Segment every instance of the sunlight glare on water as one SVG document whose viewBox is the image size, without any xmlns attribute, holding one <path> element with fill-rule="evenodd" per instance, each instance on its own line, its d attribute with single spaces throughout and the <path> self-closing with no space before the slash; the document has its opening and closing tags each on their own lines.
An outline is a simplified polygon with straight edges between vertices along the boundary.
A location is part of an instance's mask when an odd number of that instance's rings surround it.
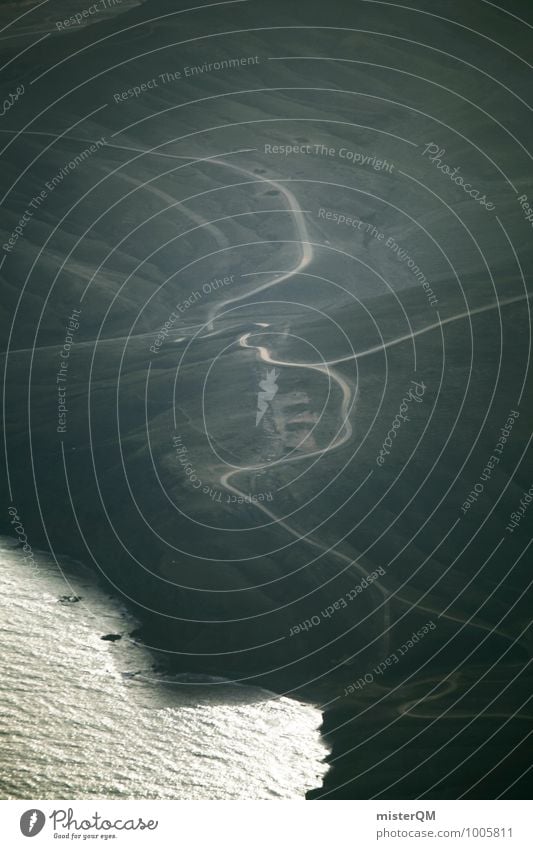
<svg viewBox="0 0 533 849">
<path fill-rule="evenodd" d="M 37 569 L 26 563 L 20 551 L 6 538 L 0 542 L 0 561 L 4 577 L 0 597 L 4 650 L 4 671 L 0 686 L 0 733 L 2 737 L 1 798 L 66 799 L 106 798 L 111 799 L 279 799 L 302 798 L 307 790 L 321 785 L 327 767 L 323 762 L 327 752 L 318 732 L 322 716 L 316 708 L 254 688 L 225 683 L 220 679 L 201 679 L 203 686 L 175 687 L 153 672 L 152 655 L 126 637 L 138 624 L 98 586 L 89 570 L 62 557 L 61 562 L 68 585 L 50 556 L 36 554 Z M 101 641 L 102 634 L 122 633 L 126 638 L 116 642 Z M 60 596 L 81 595 L 79 603 L 59 603 Z"/>
</svg>

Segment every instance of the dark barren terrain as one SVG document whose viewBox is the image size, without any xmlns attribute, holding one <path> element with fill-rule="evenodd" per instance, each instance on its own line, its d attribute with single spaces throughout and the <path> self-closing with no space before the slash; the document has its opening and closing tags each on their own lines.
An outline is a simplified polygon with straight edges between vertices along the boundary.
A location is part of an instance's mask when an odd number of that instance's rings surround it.
<svg viewBox="0 0 533 849">
<path fill-rule="evenodd" d="M 43 7 L 4 32 L 1 50 L 5 96 L 22 84 L 25 92 L 2 118 L 2 326 L 4 385 L 4 503 L 16 505 L 33 547 L 70 554 L 95 568 L 144 623 L 140 639 L 172 670 L 207 673 L 256 684 L 321 705 L 332 768 L 312 798 L 487 798 L 525 795 L 531 710 L 528 514 L 508 529 L 531 483 L 530 319 L 532 232 L 517 196 L 532 195 L 527 57 L 532 34 L 510 14 L 528 17 L 528 3 L 514 2 L 504 12 L 491 4 L 442 2 L 424 13 L 380 3 L 218 3 L 187 11 L 187 4 L 152 0 L 137 5 L 125 2 L 78 25 L 58 30 L 55 22 L 74 13 L 67 3 Z M 428 144 L 480 194 L 471 196 L 424 152 Z M 6 26 L 26 5 L 5 4 L 0 15 Z M 429 623 L 435 625 L 401 652 L 412 636 Z M 267 409 L 256 424 L 260 392 Z M 204 63 L 221 66 L 194 73 Z"/>
</svg>

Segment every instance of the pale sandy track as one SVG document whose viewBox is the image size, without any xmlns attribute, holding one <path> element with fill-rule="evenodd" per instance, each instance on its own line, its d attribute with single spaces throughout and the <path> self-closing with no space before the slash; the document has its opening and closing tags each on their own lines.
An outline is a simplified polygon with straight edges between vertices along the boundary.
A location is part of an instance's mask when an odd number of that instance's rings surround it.
<svg viewBox="0 0 533 849">
<path fill-rule="evenodd" d="M 265 346 L 248 345 L 249 332 L 240 337 L 239 342 L 242 348 L 256 348 L 262 362 L 287 368 L 301 368 L 312 369 L 335 381 L 342 392 L 341 417 L 342 425 L 338 435 L 326 448 L 279 460 L 278 463 L 287 463 L 324 455 L 339 448 L 351 439 L 352 427 L 348 419 L 353 390 L 346 380 L 330 367 L 374 354 L 450 323 L 477 314 L 531 298 L 532 294 L 528 294 L 507 299 L 440 320 L 416 331 L 354 354 L 319 363 L 298 363 L 274 359 Z M 289 280 L 309 266 L 313 258 L 313 248 L 310 243 L 304 214 L 294 194 L 281 183 L 254 173 L 222 159 L 209 159 L 201 161 L 233 169 L 257 182 L 264 182 L 281 193 L 287 204 L 287 211 L 291 214 L 300 244 L 300 258 L 292 270 L 274 275 L 272 279 L 250 291 L 226 300 L 214 306 L 208 317 L 207 327 L 212 330 L 214 321 L 231 304 L 247 299 L 260 292 Z M 310 536 L 303 537 L 299 531 L 277 516 L 261 503 L 252 502 L 254 507 L 275 522 L 292 536 L 323 552 L 328 551 L 327 547 Z M 373 584 L 384 596 L 384 629 L 385 651 L 387 651 L 390 619 L 389 590 L 376 580 Z M 227 472 L 220 477 L 220 484 L 227 490 L 240 497 L 248 495 L 229 483 L 231 478 L 243 471 L 254 471 L 257 466 L 251 466 Z M 365 576 L 367 571 L 349 556 L 333 549 L 327 553 L 352 566 Z M 447 613 L 442 613 L 428 606 L 417 604 L 416 608 L 463 624 L 463 619 Z M 171 154 L 161 154 L 155 150 L 154 155 L 192 161 L 194 157 Z M 173 203 L 174 199 L 167 193 L 156 190 L 157 195 L 166 202 Z M 217 227 L 215 237 L 219 245 L 225 244 L 225 237 Z M 202 218 L 189 210 L 185 212 L 196 222 L 202 224 Z M 142 152 L 137 149 L 115 144 L 109 146 L 133 152 Z M 411 607 L 411 602 L 399 595 L 395 595 L 395 599 Z M 143 333 L 132 337 L 116 337 L 121 339 L 147 337 L 152 334 Z M 469 623 L 483 630 L 493 630 L 481 623 Z M 37 348 L 10 350 L 11 354 L 39 349 Z M 59 136 L 54 133 L 27 133 L 33 135 Z M 94 340 L 77 343 L 83 345 L 93 344 Z M 42 348 L 55 348 L 60 346 L 47 345 Z M 132 179 L 125 178 L 131 183 L 138 183 Z M 88 139 L 77 139 L 84 142 Z"/>
</svg>

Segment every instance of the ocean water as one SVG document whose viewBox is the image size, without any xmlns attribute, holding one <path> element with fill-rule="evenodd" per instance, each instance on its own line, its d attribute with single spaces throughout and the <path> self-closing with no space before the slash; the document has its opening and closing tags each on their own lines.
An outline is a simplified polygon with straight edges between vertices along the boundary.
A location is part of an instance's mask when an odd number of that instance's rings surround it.
<svg viewBox="0 0 533 849">
<path fill-rule="evenodd" d="M 322 714 L 315 708 L 256 688 L 225 683 L 220 679 L 184 677 L 172 681 L 153 671 L 153 657 L 128 637 L 138 623 L 99 587 L 90 571 L 67 558 L 61 558 L 60 569 L 47 554 L 35 553 L 36 567 L 24 560 L 22 552 L 7 538 L 0 539 L 2 651 L 3 672 L 0 678 L 0 794 L 2 798 L 71 799 L 107 798 L 112 799 L 301 799 L 307 790 L 320 785 L 327 768 L 323 762 L 327 752 L 318 732 Z M 119 642 L 102 641 L 102 635 L 124 634 Z M 82 596 L 77 603 L 61 603 L 61 596 Z"/>
</svg>

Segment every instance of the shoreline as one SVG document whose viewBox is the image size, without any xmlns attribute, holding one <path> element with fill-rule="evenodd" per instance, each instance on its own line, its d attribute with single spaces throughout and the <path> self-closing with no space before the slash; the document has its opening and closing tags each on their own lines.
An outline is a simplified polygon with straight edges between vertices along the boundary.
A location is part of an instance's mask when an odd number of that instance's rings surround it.
<svg viewBox="0 0 533 849">
<path fill-rule="evenodd" d="M 177 754 L 169 768 L 175 780 L 153 786 L 151 798 L 277 798 L 302 798 L 314 786 L 313 771 L 323 774 L 327 751 L 318 730 L 320 715 L 303 699 L 287 698 L 256 683 L 234 683 L 230 678 L 199 671 L 192 665 L 180 672 L 160 664 L 160 658 L 143 643 L 138 618 L 80 559 L 58 553 L 59 569 L 49 551 L 35 549 L 40 574 L 22 566 L 22 549 L 11 536 L 0 536 L 0 548 L 7 572 L 3 604 L 13 597 L 14 614 L 6 620 L 6 670 L 15 683 L 21 678 L 21 698 L 8 700 L 4 727 L 14 733 L 23 721 L 10 761 L 18 762 L 17 750 L 24 752 L 25 726 L 42 760 L 43 770 L 32 765 L 31 752 L 16 769 L 5 771 L 5 788 L 9 799 L 58 798 L 56 788 L 64 769 L 57 764 L 62 740 L 70 738 L 79 724 L 81 729 L 80 747 L 89 754 L 104 748 L 108 736 L 113 759 L 121 749 L 121 716 L 130 716 L 129 724 L 138 722 L 138 741 L 132 749 L 132 763 L 157 740 L 159 749 L 169 729 L 168 745 Z M 67 769 L 73 768 L 72 798 L 95 799 L 93 763 L 76 755 L 69 768 L 71 753 L 67 751 Z M 241 732 L 248 745 L 249 757 L 263 763 L 247 795 L 242 780 L 247 761 L 231 741 Z M 122 784 L 127 798 L 145 798 L 126 760 L 123 765 L 124 780 L 100 798 L 116 798 Z M 51 691 L 65 702 L 60 711 L 47 707 L 37 712 L 31 705 Z M 14 622 L 26 622 L 17 610 L 24 601 L 26 613 L 34 622 L 27 647 Z M 109 629 L 122 641 L 101 641 Z M 221 769 L 228 771 L 228 791 L 225 795 Z M 50 649 L 57 645 L 56 661 L 50 665 Z M 147 772 L 153 776 L 159 759 L 155 757 Z M 40 671 L 34 678 L 32 669 L 36 662 Z M 215 754 L 220 764 L 208 765 Z M 72 663 L 72 675 L 64 675 Z M 282 771 L 276 785 L 278 765 Z M 160 710 L 163 722 L 156 721 Z M 31 677 L 31 690 L 25 687 Z M 306 755 L 299 754 L 304 744 Z"/>
</svg>

